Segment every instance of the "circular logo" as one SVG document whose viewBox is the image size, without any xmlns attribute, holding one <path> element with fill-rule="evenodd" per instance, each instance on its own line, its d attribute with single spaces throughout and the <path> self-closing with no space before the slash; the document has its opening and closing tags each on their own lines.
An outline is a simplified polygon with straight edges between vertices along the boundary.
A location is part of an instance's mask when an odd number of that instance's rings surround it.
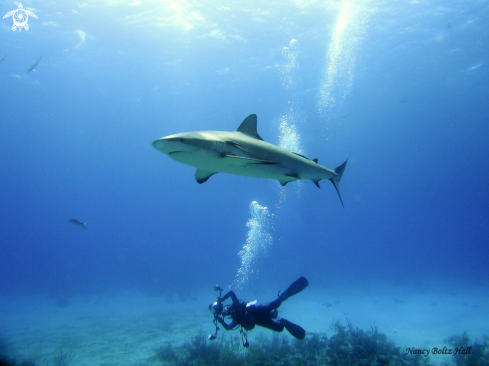
<svg viewBox="0 0 489 366">
<path fill-rule="evenodd" d="M 27 32 L 29 29 L 29 27 L 27 23 L 30 15 L 35 18 L 37 18 L 37 16 L 32 12 L 28 10 L 23 9 L 23 7 L 21 3 L 19 3 L 18 8 L 7 13 L 3 18 L 7 17 L 12 16 L 13 20 L 12 30 L 14 31 L 18 28 L 20 32 L 23 27 Z"/>
<path fill-rule="evenodd" d="M 14 25 L 18 27 L 18 28 L 22 28 L 26 26 L 28 21 L 28 15 L 26 11 L 24 9 L 20 8 L 14 11 L 13 18 Z"/>
</svg>

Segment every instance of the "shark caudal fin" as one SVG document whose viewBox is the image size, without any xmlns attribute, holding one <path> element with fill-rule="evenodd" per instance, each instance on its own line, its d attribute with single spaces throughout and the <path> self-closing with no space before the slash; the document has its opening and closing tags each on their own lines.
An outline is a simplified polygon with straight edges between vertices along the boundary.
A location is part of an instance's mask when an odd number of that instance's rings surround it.
<svg viewBox="0 0 489 366">
<path fill-rule="evenodd" d="M 333 183 L 333 184 L 338 194 L 343 207 L 345 207 L 344 206 L 339 186 L 339 184 L 348 161 L 348 157 L 345 162 L 333 170 L 336 174 L 336 177 L 328 179 Z"/>
<path fill-rule="evenodd" d="M 86 226 L 86 224 L 90 221 L 84 221 L 86 222 L 82 222 L 81 225 L 81 226 L 87 230 L 88 230 Z"/>
</svg>

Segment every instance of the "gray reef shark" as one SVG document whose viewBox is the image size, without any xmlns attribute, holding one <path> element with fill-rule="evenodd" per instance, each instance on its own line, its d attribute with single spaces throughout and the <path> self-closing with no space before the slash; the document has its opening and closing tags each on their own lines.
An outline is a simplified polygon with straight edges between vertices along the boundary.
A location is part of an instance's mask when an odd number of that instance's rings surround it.
<svg viewBox="0 0 489 366">
<path fill-rule="evenodd" d="M 311 160 L 300 154 L 294 153 L 264 141 L 257 132 L 257 118 L 256 114 L 250 114 L 241 124 L 235 132 L 219 131 L 200 131 L 181 133 L 159 138 L 152 143 L 153 147 L 177 161 L 197 168 L 195 176 L 197 182 L 201 184 L 205 182 L 213 175 L 219 172 L 261 178 L 276 179 L 283 186 L 290 182 L 300 179 L 311 179 L 319 189 L 319 181 L 323 179 L 331 180 L 343 205 L 339 184 L 348 160 L 336 168 L 332 170 L 318 164 L 318 159 Z"/>
</svg>

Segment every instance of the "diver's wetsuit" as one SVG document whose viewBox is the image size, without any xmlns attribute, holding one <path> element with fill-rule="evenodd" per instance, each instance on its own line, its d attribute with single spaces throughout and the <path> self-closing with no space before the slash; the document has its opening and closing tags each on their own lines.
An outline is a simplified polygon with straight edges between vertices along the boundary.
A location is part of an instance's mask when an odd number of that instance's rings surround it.
<svg viewBox="0 0 489 366">
<path fill-rule="evenodd" d="M 282 319 L 276 322 L 272 319 L 273 315 L 273 310 L 277 309 L 285 298 L 279 296 L 276 300 L 266 304 L 245 306 L 247 305 L 243 300 L 239 300 L 233 291 L 230 291 L 221 298 L 221 303 L 231 297 L 233 303 L 229 306 L 227 315 L 231 316 L 232 320 L 230 324 L 227 324 L 221 316 L 218 317 L 218 321 L 226 330 L 230 330 L 240 325 L 246 330 L 248 331 L 252 329 L 257 325 L 279 332 L 282 332 L 284 328 L 284 324 L 281 323 Z"/>
<path fill-rule="evenodd" d="M 251 330 L 257 325 L 267 328 L 274 331 L 282 332 L 285 327 L 291 335 L 301 340 L 305 337 L 306 331 L 299 326 L 287 320 L 282 318 L 277 321 L 274 321 L 277 315 L 277 309 L 283 301 L 300 292 L 310 284 L 305 277 L 301 277 L 293 283 L 275 300 L 266 304 L 246 306 L 245 302 L 238 299 L 233 291 L 229 291 L 224 297 L 220 298 L 216 304 L 219 304 L 231 297 L 233 303 L 226 309 L 222 313 L 223 316 L 229 316 L 233 319 L 229 325 L 225 322 L 222 316 L 216 316 L 217 320 L 226 330 L 230 330 L 238 326 L 240 326 L 246 330 Z"/>
</svg>

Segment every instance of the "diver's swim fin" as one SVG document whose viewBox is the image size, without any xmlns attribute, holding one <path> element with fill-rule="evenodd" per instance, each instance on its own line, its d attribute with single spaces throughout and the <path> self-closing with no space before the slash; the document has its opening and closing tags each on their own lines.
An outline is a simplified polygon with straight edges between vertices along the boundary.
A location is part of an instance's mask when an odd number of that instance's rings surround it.
<svg viewBox="0 0 489 366">
<path fill-rule="evenodd" d="M 300 340 L 304 339 L 306 334 L 306 331 L 301 327 L 287 320 L 282 318 L 279 322 L 284 326 L 291 335 Z"/>
<path fill-rule="evenodd" d="M 300 278 L 290 285 L 283 293 L 278 296 L 282 298 L 282 301 L 284 301 L 288 298 L 296 294 L 297 294 L 303 290 L 309 285 L 308 280 L 304 277 L 300 277 Z"/>
</svg>

